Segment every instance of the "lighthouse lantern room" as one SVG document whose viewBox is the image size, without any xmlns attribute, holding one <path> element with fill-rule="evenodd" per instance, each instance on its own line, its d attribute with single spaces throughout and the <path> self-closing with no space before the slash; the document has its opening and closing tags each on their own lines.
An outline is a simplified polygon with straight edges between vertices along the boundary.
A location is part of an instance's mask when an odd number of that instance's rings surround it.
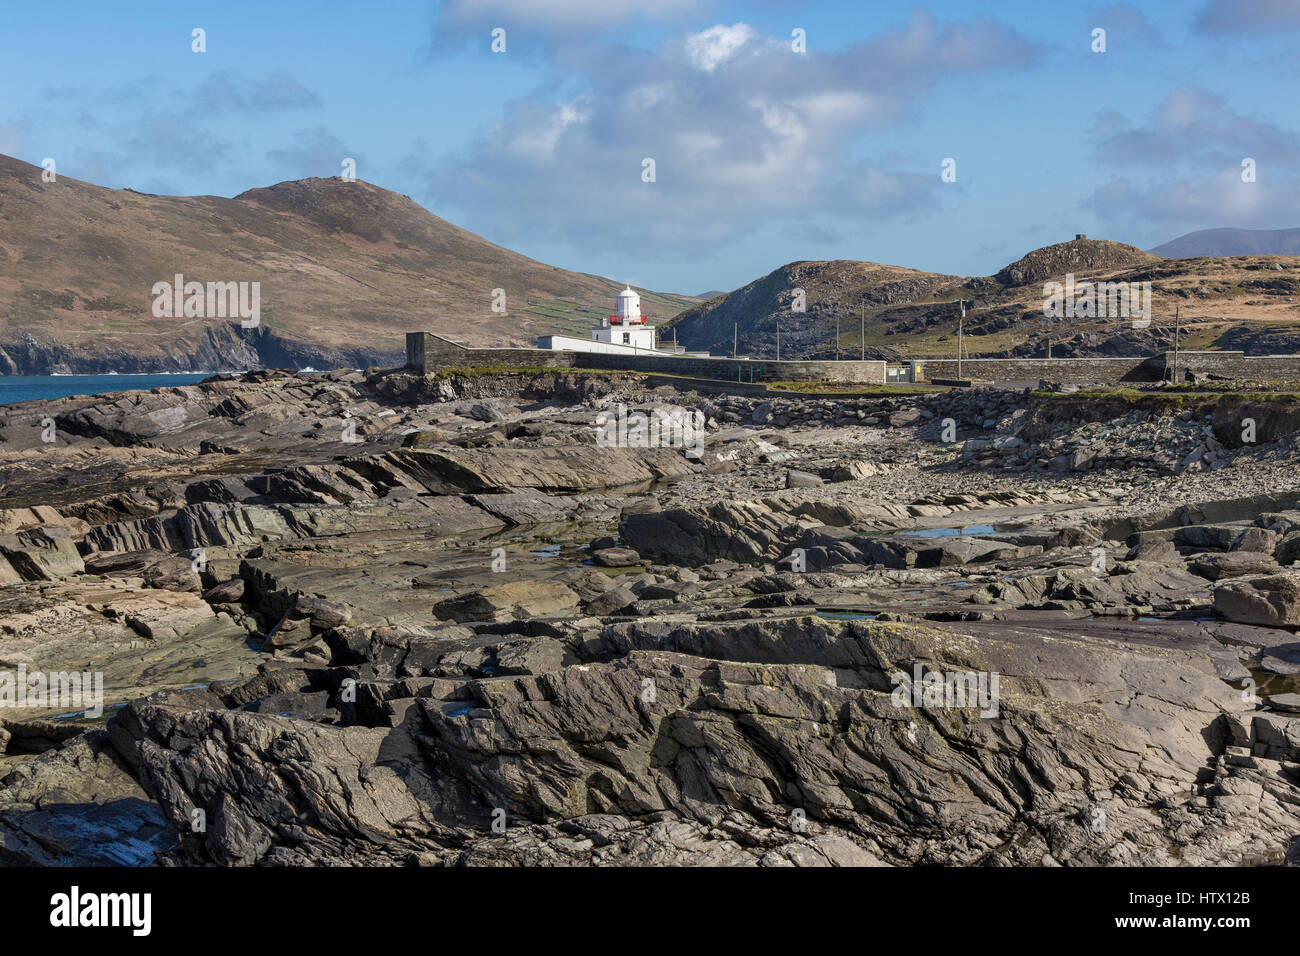
<svg viewBox="0 0 1300 956">
<path fill-rule="evenodd" d="M 655 327 L 646 323 L 646 317 L 641 311 L 639 295 L 628 287 L 618 294 L 616 312 L 601 323 L 600 327 L 592 330 L 593 341 L 653 350 L 655 346 Z"/>
</svg>

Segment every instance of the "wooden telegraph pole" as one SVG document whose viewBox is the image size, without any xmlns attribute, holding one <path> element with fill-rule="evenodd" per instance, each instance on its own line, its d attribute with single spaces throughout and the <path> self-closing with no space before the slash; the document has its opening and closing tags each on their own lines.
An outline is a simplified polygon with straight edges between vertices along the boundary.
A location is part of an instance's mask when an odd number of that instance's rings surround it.
<svg viewBox="0 0 1300 956">
<path fill-rule="evenodd" d="M 780 362 L 780 335 L 779 318 L 776 324 L 776 360 Z"/>
<path fill-rule="evenodd" d="M 840 360 L 840 321 L 837 314 L 836 321 L 836 360 Z"/>
<path fill-rule="evenodd" d="M 1177 384 L 1177 376 L 1179 352 L 1180 326 L 1180 310 L 1178 305 L 1176 305 L 1176 323 L 1174 343 L 1174 357 L 1173 368 L 1171 371 L 1171 380 Z"/>
<path fill-rule="evenodd" d="M 865 362 L 865 299 L 862 304 L 862 309 L 860 333 L 861 339 L 861 359 Z"/>
<path fill-rule="evenodd" d="M 738 323 L 733 323 L 733 358 L 736 358 L 738 353 Z"/>
<path fill-rule="evenodd" d="M 964 317 L 966 313 L 965 299 L 959 299 L 958 301 L 960 308 L 959 324 L 957 346 L 957 378 L 962 379 L 963 340 L 964 324 Z"/>
</svg>

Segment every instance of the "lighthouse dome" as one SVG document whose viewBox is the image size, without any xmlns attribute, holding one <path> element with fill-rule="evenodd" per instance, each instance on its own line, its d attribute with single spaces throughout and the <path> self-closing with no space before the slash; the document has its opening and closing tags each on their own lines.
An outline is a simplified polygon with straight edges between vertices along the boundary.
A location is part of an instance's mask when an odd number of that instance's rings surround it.
<svg viewBox="0 0 1300 956">
<path fill-rule="evenodd" d="M 629 288 L 619 292 L 617 299 L 617 315 L 622 322 L 631 322 L 638 323 L 643 321 L 641 310 L 639 294 Z"/>
</svg>

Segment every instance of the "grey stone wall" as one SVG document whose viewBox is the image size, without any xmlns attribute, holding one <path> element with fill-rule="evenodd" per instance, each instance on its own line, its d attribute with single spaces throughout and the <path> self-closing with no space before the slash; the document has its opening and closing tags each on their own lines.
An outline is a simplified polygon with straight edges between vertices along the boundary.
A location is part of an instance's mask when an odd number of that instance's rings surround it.
<svg viewBox="0 0 1300 956">
<path fill-rule="evenodd" d="M 522 348 L 468 348 L 430 332 L 407 332 L 406 337 L 407 368 L 423 371 L 452 367 L 476 367 L 489 366 L 566 368 L 573 366 L 576 353 Z"/>
<path fill-rule="evenodd" d="M 961 377 L 997 382 L 1032 381 L 1043 380 L 1084 384 L 1152 380 L 1159 379 L 1159 372 L 1147 368 L 1147 357 L 1121 357 L 1117 358 L 1058 358 L 964 359 L 961 364 Z M 956 359 L 922 360 L 920 374 L 924 381 L 959 378 Z"/>
<path fill-rule="evenodd" d="M 881 361 L 786 361 L 688 357 L 643 357 L 588 353 L 575 353 L 575 364 L 588 368 L 645 371 L 734 382 L 812 382 L 816 381 L 873 384 L 884 384 L 886 363 Z"/>
<path fill-rule="evenodd" d="M 425 371 L 450 367 L 501 366 L 510 367 L 585 368 L 650 372 L 733 382 L 829 382 L 875 384 L 885 383 L 885 361 L 780 361 L 680 356 L 663 357 L 620 355 L 519 348 L 468 348 L 430 332 L 408 332 L 406 338 L 408 367 Z M 1172 353 L 1141 357 L 964 359 L 960 377 L 996 382 L 1051 381 L 1084 384 L 1108 384 L 1159 380 L 1174 357 Z M 1178 353 L 1177 368 L 1245 380 L 1300 380 L 1300 355 L 1248 356 L 1238 351 L 1186 351 Z M 919 381 L 958 378 L 956 359 L 919 359 Z"/>
<path fill-rule="evenodd" d="M 997 382 L 1045 380 L 1083 384 L 1099 383 L 1106 384 L 1160 380 L 1175 360 L 1173 351 L 1149 357 L 996 359 L 978 358 L 962 360 L 962 377 Z M 1300 380 L 1300 355 L 1248 356 L 1239 351 L 1179 351 L 1176 368 L 1199 373 L 1211 373 L 1242 380 Z M 923 361 L 921 374 L 924 380 L 958 377 L 956 359 L 928 359 Z"/>
<path fill-rule="evenodd" d="M 885 361 L 845 361 L 835 362 L 754 360 L 682 356 L 660 357 L 527 349 L 467 348 L 430 332 L 408 332 L 407 337 L 407 367 L 423 371 L 460 366 L 573 367 L 650 372 L 727 381 L 762 382 L 785 381 L 806 382 L 817 381 L 877 384 L 885 381 Z"/>
<path fill-rule="evenodd" d="M 1230 378 L 1250 380 L 1300 380 L 1300 355 L 1248 356 L 1238 351 L 1225 352 L 1199 351 L 1195 352 L 1180 352 L 1177 358 L 1178 368 L 1199 372 L 1219 374 Z M 1167 353 L 1168 361 L 1173 362 L 1173 353 Z"/>
</svg>

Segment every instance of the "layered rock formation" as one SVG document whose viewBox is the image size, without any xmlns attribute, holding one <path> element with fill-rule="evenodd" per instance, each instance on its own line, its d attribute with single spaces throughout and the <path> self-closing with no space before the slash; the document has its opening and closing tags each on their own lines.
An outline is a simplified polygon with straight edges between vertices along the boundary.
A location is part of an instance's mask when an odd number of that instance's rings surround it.
<svg viewBox="0 0 1300 956">
<path fill-rule="evenodd" d="M 398 373 L 219 377 L 195 386 L 0 407 L 0 701 L 6 672 L 91 671 L 102 675 L 105 717 L 59 701 L 0 713 L 0 859 L 13 863 L 285 865 L 1078 865 L 1295 863 L 1300 855 L 1300 716 L 1295 716 L 1300 495 L 1291 436 L 1268 433 L 1257 447 L 1223 444 L 1219 467 L 1149 468 L 1114 446 L 1131 438 L 1131 407 L 1008 392 L 823 400 L 730 398 L 647 388 L 636 375 L 522 374 L 424 379 Z M 685 404 L 707 418 L 705 453 L 599 444 L 594 419 L 620 402 L 647 410 Z M 1190 435 L 1233 413 L 1222 402 L 1213 409 L 1148 408 L 1141 454 L 1156 463 L 1175 459 Z M 1105 445 L 1092 470 L 1056 467 L 1057 449 Z M 970 454 L 1010 436 L 1032 451 L 1027 458 Z"/>
</svg>

